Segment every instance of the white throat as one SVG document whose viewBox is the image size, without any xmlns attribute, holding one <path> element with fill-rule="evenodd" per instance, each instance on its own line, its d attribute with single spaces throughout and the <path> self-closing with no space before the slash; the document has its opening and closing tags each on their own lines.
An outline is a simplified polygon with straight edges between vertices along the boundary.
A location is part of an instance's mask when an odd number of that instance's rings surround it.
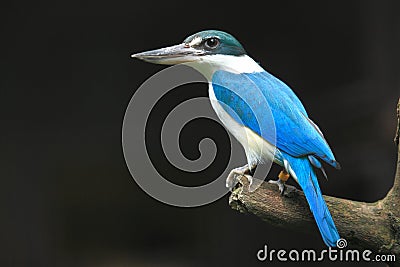
<svg viewBox="0 0 400 267">
<path fill-rule="evenodd" d="M 238 56 L 226 55 L 208 55 L 204 56 L 201 56 L 198 60 L 186 63 L 185 64 L 199 71 L 202 75 L 206 77 L 210 82 L 215 71 L 220 70 L 228 71 L 234 73 L 249 73 L 260 72 L 264 71 L 262 67 L 253 60 L 252 58 L 247 55 Z"/>
</svg>

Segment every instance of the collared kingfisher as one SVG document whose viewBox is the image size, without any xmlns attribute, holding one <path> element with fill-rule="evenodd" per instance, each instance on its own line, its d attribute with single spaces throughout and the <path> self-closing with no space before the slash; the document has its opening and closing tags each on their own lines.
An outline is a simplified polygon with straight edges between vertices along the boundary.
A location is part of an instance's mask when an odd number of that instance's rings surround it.
<svg viewBox="0 0 400 267">
<path fill-rule="evenodd" d="M 266 71 L 248 55 L 241 44 L 230 34 L 216 30 L 206 30 L 189 36 L 180 44 L 168 47 L 135 54 L 131 56 L 152 63 L 169 65 L 180 64 L 185 64 L 196 69 L 207 78 L 209 85 L 209 95 L 213 109 L 226 128 L 241 144 L 245 151 L 247 159 L 247 165 L 233 170 L 227 178 L 227 186 L 232 187 L 237 175 L 245 175 L 251 183 L 251 178 L 257 165 L 267 160 L 279 164 L 283 169 L 275 182 L 279 185 L 279 189 L 283 194 L 287 180 L 291 175 L 302 189 L 304 193 L 326 246 L 334 247 L 340 238 L 332 217 L 324 200 L 319 186 L 315 169 L 320 169 L 326 177 L 321 160 L 338 169 L 341 169 L 320 129 L 309 117 L 302 103 L 291 89 L 283 82 Z M 273 132 L 267 129 L 274 128 Z M 264 97 L 265 101 L 259 99 Z"/>
</svg>

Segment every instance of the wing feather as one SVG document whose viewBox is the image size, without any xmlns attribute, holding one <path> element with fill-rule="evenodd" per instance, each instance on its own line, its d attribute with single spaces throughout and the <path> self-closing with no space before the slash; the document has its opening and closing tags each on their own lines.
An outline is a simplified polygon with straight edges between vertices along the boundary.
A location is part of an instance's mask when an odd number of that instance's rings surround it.
<svg viewBox="0 0 400 267">
<path fill-rule="evenodd" d="M 305 109 L 301 102 L 290 88 L 285 84 L 267 72 L 253 73 L 245 73 L 237 74 L 226 71 L 219 70 L 214 73 L 212 80 L 215 95 L 218 100 L 229 106 L 231 110 L 225 109 L 229 114 L 238 121 L 252 130 L 269 142 L 275 144 L 277 148 L 292 156 L 297 157 L 309 155 L 314 155 L 335 167 L 339 167 L 330 148 L 322 133 L 316 124 L 309 119 Z"/>
</svg>

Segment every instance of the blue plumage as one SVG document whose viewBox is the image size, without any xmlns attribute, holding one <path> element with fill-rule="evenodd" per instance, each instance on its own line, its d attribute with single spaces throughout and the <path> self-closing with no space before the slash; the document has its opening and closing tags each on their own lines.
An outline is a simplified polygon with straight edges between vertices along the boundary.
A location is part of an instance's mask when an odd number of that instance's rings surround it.
<svg viewBox="0 0 400 267">
<path fill-rule="evenodd" d="M 297 175 L 297 180 L 303 191 L 305 195 L 318 227 L 324 241 L 327 245 L 332 247 L 336 246 L 337 241 L 340 237 L 336 228 L 333 220 L 324 200 L 318 183 L 316 174 L 310 163 L 306 157 L 295 158 L 283 152 L 282 151 L 283 156 L 288 162 L 291 167 Z"/>
<path fill-rule="evenodd" d="M 211 84 L 210 93 L 213 108 L 223 123 L 245 148 L 249 169 L 266 159 L 271 160 L 283 166 L 297 181 L 303 190 L 324 240 L 328 246 L 335 246 L 339 236 L 331 216 L 322 196 L 313 167 L 321 169 L 325 176 L 321 160 L 336 168 L 340 168 L 328 144 L 319 128 L 309 117 L 304 107 L 293 91 L 284 83 L 261 68 L 254 60 L 249 57 L 241 44 L 230 34 L 216 30 L 206 30 L 192 35 L 185 39 L 183 43 L 165 48 L 134 54 L 132 57 L 159 64 L 176 64 L 183 63 L 196 69 L 204 75 Z M 238 168 L 240 173 L 242 168 Z"/>
<path fill-rule="evenodd" d="M 237 74 L 227 71 L 219 70 L 214 73 L 212 80 L 215 95 L 217 99 L 231 108 L 226 110 L 230 115 L 271 143 L 274 143 L 274 135 L 271 129 L 276 129 L 276 147 L 281 150 L 293 156 L 297 157 L 309 155 L 314 155 L 335 167 L 339 167 L 329 146 L 322 134 L 313 122 L 309 119 L 305 110 L 300 101 L 289 87 L 279 80 L 267 72 L 249 73 L 243 73 Z M 261 105 L 257 91 L 260 92 L 267 102 L 272 115 L 272 121 L 267 107 Z M 275 123 L 275 127 L 271 126 L 271 123 Z M 240 116 L 240 120 L 236 119 Z"/>
<path fill-rule="evenodd" d="M 339 169 L 339 167 L 329 146 L 318 127 L 310 120 L 304 107 L 292 90 L 285 84 L 267 72 L 243 73 L 238 74 L 222 70 L 217 70 L 212 77 L 212 86 L 217 100 L 230 107 L 226 112 L 238 122 L 252 130 L 270 143 L 276 146 L 277 150 L 275 157 L 279 157 L 278 161 L 282 162 L 286 160 L 297 178 L 299 184 L 304 192 L 325 243 L 329 246 L 335 246 L 339 236 L 331 216 L 322 196 L 313 166 L 323 169 L 318 158 Z M 270 113 L 265 105 L 265 100 L 269 107 Z"/>
</svg>

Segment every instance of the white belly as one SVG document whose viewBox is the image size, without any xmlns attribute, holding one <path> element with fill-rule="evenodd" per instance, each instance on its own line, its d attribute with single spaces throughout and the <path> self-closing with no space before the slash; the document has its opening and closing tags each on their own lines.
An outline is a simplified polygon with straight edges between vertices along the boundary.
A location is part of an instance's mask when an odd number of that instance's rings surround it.
<svg viewBox="0 0 400 267">
<path fill-rule="evenodd" d="M 249 164 L 255 164 L 262 163 L 266 161 L 273 161 L 277 163 L 283 165 L 277 161 L 275 157 L 276 147 L 271 144 L 264 139 L 256 133 L 247 127 L 240 124 L 231 117 L 224 109 L 222 105 L 216 98 L 213 88 L 212 83 L 209 83 L 209 95 L 211 102 L 211 104 L 217 115 L 225 127 L 239 142 L 243 147 L 245 151 L 247 159 Z"/>
</svg>

